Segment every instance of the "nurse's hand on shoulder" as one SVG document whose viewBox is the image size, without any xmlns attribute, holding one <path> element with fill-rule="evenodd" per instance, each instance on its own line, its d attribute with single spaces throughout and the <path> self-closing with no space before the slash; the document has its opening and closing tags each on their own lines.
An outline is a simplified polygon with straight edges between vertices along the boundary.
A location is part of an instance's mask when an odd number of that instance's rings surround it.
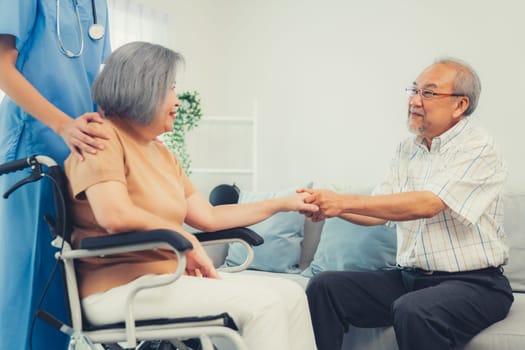
<svg viewBox="0 0 525 350">
<path fill-rule="evenodd" d="M 96 154 L 98 150 L 103 150 L 103 144 L 99 142 L 99 139 L 109 139 L 108 135 L 92 127 L 92 123 L 103 123 L 104 120 L 99 113 L 94 112 L 90 112 L 73 119 L 62 128 L 59 133 L 73 154 L 83 161 L 85 153 Z"/>
</svg>

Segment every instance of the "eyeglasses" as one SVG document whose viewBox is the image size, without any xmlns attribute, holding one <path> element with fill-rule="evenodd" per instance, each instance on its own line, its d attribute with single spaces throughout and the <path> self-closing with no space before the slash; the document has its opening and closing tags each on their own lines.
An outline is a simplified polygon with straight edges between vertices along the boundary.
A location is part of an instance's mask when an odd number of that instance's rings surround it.
<svg viewBox="0 0 525 350">
<path fill-rule="evenodd" d="M 455 96 L 453 97 L 465 96 L 464 94 L 454 93 L 441 93 L 426 89 L 419 89 L 415 87 L 409 87 L 405 89 L 406 93 L 411 97 L 416 95 L 419 94 L 425 99 L 430 99 L 435 97 L 444 96 Z"/>
</svg>

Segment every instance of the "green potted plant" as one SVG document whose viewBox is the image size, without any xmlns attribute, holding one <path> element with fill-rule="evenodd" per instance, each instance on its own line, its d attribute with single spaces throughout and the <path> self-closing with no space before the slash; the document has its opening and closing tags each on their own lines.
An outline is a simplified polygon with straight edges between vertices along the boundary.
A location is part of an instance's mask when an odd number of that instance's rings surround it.
<svg viewBox="0 0 525 350">
<path fill-rule="evenodd" d="M 172 131 L 164 134 L 162 138 L 167 147 L 176 155 L 183 169 L 188 176 L 191 174 L 190 168 L 191 160 L 186 148 L 185 136 L 188 131 L 198 126 L 199 122 L 202 118 L 201 101 L 200 97 L 197 91 L 185 92 L 178 94 L 180 102 L 174 122 Z"/>
</svg>

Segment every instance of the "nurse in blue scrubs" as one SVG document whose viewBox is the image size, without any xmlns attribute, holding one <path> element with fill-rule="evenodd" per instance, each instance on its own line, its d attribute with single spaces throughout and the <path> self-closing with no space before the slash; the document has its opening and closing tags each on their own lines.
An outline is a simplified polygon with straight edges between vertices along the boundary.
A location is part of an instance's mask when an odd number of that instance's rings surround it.
<svg viewBox="0 0 525 350">
<path fill-rule="evenodd" d="M 104 152 L 98 141 L 107 136 L 91 132 L 90 122 L 104 122 L 97 113 L 90 94 L 91 85 L 105 58 L 110 52 L 108 19 L 106 0 L 1 0 L 0 5 L 0 88 L 7 94 L 0 105 L 0 163 L 38 154 L 48 155 L 61 163 L 71 151 L 82 159 L 84 153 Z M 0 349 L 24 350 L 29 348 L 29 337 L 31 333 L 34 350 L 66 349 L 67 340 L 65 336 L 41 321 L 37 321 L 31 328 L 31 318 L 54 264 L 53 249 L 50 245 L 51 238 L 47 225 L 41 217 L 53 210 L 49 202 L 52 186 L 44 180 L 20 188 L 7 199 L 0 198 Z M 56 275 L 41 307 L 63 320 L 68 320 L 60 270 Z M 0 176 L 0 190 L 2 194 L 13 184 L 30 173 L 26 171 Z"/>
</svg>

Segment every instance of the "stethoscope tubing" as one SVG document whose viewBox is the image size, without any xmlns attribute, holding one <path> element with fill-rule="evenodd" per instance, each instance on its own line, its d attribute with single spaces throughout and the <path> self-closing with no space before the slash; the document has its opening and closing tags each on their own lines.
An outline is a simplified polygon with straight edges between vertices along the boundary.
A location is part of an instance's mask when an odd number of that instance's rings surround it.
<svg viewBox="0 0 525 350">
<path fill-rule="evenodd" d="M 60 21 L 60 0 L 56 0 L 56 28 L 60 51 L 65 55 L 70 58 L 76 58 L 81 56 L 84 50 L 84 34 L 80 16 L 78 4 L 78 0 L 72 0 L 76 15 L 79 32 L 80 49 L 76 53 L 66 48 L 64 45 L 61 34 Z M 97 19 L 96 8 L 95 0 L 91 0 L 92 6 L 93 23 L 89 29 L 88 33 L 90 37 L 94 40 L 99 40 L 103 38 L 104 34 L 104 27 L 97 23 Z"/>
<path fill-rule="evenodd" d="M 97 23 L 97 14 L 95 0 L 91 0 L 92 5 L 92 9 L 93 23 L 94 24 L 96 25 Z"/>
</svg>

